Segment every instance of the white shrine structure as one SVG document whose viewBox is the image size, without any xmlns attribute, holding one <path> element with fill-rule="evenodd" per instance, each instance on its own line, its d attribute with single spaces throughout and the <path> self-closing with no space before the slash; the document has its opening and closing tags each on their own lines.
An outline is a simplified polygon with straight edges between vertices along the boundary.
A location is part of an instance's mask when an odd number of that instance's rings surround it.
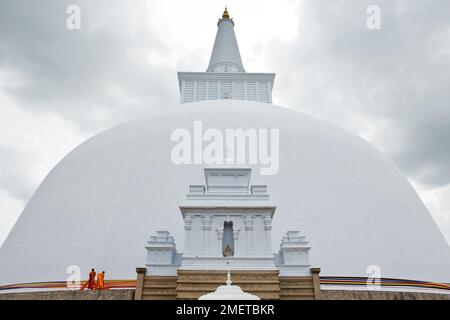
<svg viewBox="0 0 450 320">
<path fill-rule="evenodd" d="M 311 247 L 297 228 L 290 228 L 282 239 L 278 253 L 273 253 L 271 239 L 272 221 L 277 207 L 270 201 L 266 185 L 251 185 L 251 168 L 206 168 L 204 171 L 205 185 L 190 185 L 186 201 L 179 208 L 184 220 L 185 240 L 185 252 L 181 253 L 177 251 L 175 241 L 168 229 L 162 228 L 157 231 L 155 236 L 151 236 L 146 247 L 147 253 L 146 269 L 140 271 L 150 280 L 162 277 L 177 278 L 180 271 L 200 273 L 204 272 L 233 270 L 250 272 L 258 275 L 258 271 L 268 271 L 280 277 L 306 277 L 312 280 L 312 274 L 308 256 Z M 220 286 L 216 295 L 224 292 L 237 294 L 242 291 L 238 286 Z M 215 295 L 207 297 L 212 299 Z"/>
<path fill-rule="evenodd" d="M 214 169 L 204 169 L 206 181 L 206 185 L 190 185 L 186 203 L 179 207 L 184 220 L 185 238 L 185 253 L 177 253 L 175 242 L 167 229 L 158 230 L 156 236 L 151 237 L 146 248 L 148 253 L 147 265 L 149 275 L 176 275 L 178 269 L 197 270 L 279 270 L 281 275 L 310 275 L 310 267 L 308 257 L 309 245 L 298 229 L 289 229 L 281 241 L 280 250 L 276 255 L 272 251 L 271 235 L 272 223 L 276 208 L 269 200 L 266 185 L 250 185 L 251 169 Z"/>
</svg>

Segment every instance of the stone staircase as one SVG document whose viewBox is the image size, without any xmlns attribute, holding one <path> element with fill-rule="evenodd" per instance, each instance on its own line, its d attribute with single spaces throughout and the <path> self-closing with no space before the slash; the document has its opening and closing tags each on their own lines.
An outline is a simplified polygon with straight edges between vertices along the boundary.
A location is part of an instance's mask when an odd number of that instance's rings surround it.
<svg viewBox="0 0 450 320">
<path fill-rule="evenodd" d="M 190 300 L 198 299 L 202 295 L 215 291 L 221 285 L 225 285 L 226 275 L 226 271 L 213 270 L 178 270 L 178 276 L 147 276 L 145 268 L 137 268 L 138 275 L 135 296 L 135 300 L 173 300 L 177 299 Z M 320 269 L 311 269 L 312 276 L 298 277 L 280 277 L 277 271 L 266 270 L 262 271 L 234 270 L 231 273 L 233 284 L 240 286 L 243 291 L 256 295 L 264 300 L 309 300 L 320 299 L 320 284 L 319 275 Z"/>
<path fill-rule="evenodd" d="M 220 271 L 178 270 L 177 293 L 177 299 L 197 299 L 203 295 L 215 291 L 220 286 L 225 284 L 227 271 Z M 240 286 L 243 291 L 256 295 L 262 299 L 279 299 L 280 289 L 278 277 L 278 271 L 231 271 L 231 277 L 234 285 Z"/>
<path fill-rule="evenodd" d="M 321 299 L 320 280 L 319 275 L 320 269 L 312 268 L 312 276 L 298 277 L 280 277 L 280 300 L 316 300 Z"/>
</svg>

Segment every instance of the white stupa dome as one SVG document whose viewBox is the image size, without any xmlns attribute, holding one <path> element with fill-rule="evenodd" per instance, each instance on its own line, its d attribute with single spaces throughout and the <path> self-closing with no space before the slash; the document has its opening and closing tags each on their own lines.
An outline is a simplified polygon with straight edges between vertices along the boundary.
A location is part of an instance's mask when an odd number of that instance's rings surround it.
<svg viewBox="0 0 450 320">
<path fill-rule="evenodd" d="M 40 281 L 65 280 L 67 266 L 78 265 L 85 274 L 93 267 L 107 271 L 108 279 L 136 279 L 135 268 L 145 263 L 145 242 L 160 227 L 167 227 L 175 238 L 178 251 L 183 251 L 183 221 L 178 206 L 185 198 L 190 184 L 203 184 L 203 165 L 174 165 L 170 159 L 171 150 L 175 143 L 169 138 L 176 128 L 192 129 L 195 120 L 202 120 L 204 128 L 215 128 L 223 130 L 230 128 L 278 128 L 280 132 L 280 166 L 278 175 L 261 176 L 257 166 L 252 174 L 252 184 L 267 184 L 271 199 L 277 207 L 272 233 L 273 251 L 277 251 L 281 239 L 288 227 L 299 227 L 308 238 L 312 247 L 310 257 L 312 265 L 322 268 L 322 275 L 337 276 L 365 276 L 369 265 L 379 265 L 383 277 L 391 277 L 433 281 L 450 281 L 450 250 L 439 230 L 414 190 L 399 170 L 386 157 L 365 141 L 355 135 L 301 113 L 269 104 L 232 100 L 218 100 L 192 103 L 171 107 L 148 119 L 125 123 L 99 134 L 82 144 L 65 157 L 49 174 L 32 197 L 0 251 L 0 284 Z"/>
</svg>

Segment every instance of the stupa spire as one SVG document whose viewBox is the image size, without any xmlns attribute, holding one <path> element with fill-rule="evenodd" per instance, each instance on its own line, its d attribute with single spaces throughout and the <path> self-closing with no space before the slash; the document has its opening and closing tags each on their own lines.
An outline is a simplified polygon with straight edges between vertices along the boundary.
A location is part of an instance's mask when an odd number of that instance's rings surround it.
<svg viewBox="0 0 450 320">
<path fill-rule="evenodd" d="M 234 30 L 234 22 L 232 18 L 231 19 L 226 6 L 222 16 L 222 17 L 218 22 L 218 28 L 210 61 L 207 72 L 245 72 L 242 62 L 239 49 Z"/>
<path fill-rule="evenodd" d="M 229 12 L 228 14 L 227 7 L 225 7 L 224 14 L 223 12 L 222 19 L 230 19 Z"/>
<path fill-rule="evenodd" d="M 206 100 L 229 99 L 255 101 L 266 103 L 272 103 L 272 92 L 275 74 L 273 73 L 247 73 L 243 66 L 237 41 L 234 30 L 234 22 L 230 15 L 226 6 L 217 24 L 218 28 L 209 64 L 206 72 L 178 72 L 178 79 L 181 97 L 180 102 L 187 103 Z"/>
</svg>

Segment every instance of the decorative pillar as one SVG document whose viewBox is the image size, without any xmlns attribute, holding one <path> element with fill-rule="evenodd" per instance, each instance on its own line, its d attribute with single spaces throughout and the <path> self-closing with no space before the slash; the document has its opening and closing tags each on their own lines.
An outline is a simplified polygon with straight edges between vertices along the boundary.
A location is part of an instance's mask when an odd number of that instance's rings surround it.
<svg viewBox="0 0 450 320">
<path fill-rule="evenodd" d="M 202 219 L 203 224 L 202 228 L 203 234 L 202 248 L 202 252 L 205 254 L 209 254 L 208 250 L 209 246 L 210 236 L 209 238 L 210 233 L 212 220 L 210 216 L 203 216 L 203 221 Z"/>
<path fill-rule="evenodd" d="M 271 82 L 267 82 L 267 86 L 268 98 L 268 103 L 272 104 L 272 96 L 271 87 L 271 85 L 272 87 Z"/>
<path fill-rule="evenodd" d="M 221 258 L 223 255 L 222 249 L 222 245 L 224 234 L 224 230 L 222 229 L 216 228 L 217 237 L 218 241 L 218 254 Z"/>
<path fill-rule="evenodd" d="M 256 85 L 256 101 L 259 102 L 260 102 L 260 91 L 259 84 L 260 84 L 257 80 Z"/>
<path fill-rule="evenodd" d="M 247 83 L 249 82 L 245 81 L 244 82 L 244 100 L 248 100 L 248 87 Z"/>
<path fill-rule="evenodd" d="M 186 216 L 184 219 L 185 240 L 185 251 L 186 253 L 190 253 L 192 250 L 192 228 L 193 218 L 189 216 Z"/>
<path fill-rule="evenodd" d="M 249 255 L 252 253 L 253 249 L 253 225 L 254 221 L 252 216 L 247 216 L 244 218 L 244 222 L 246 233 L 246 254 Z"/>
<path fill-rule="evenodd" d="M 236 228 L 233 231 L 234 249 L 234 256 L 238 256 L 240 254 L 239 249 L 239 241 L 238 243 L 239 237 L 240 229 Z"/>
<path fill-rule="evenodd" d="M 198 81 L 194 81 L 193 96 L 193 102 L 197 101 L 197 91 Z"/>
<path fill-rule="evenodd" d="M 180 98 L 182 105 L 185 102 L 184 98 L 185 96 L 185 92 L 186 82 L 184 79 L 181 83 L 181 98 Z"/>
<path fill-rule="evenodd" d="M 271 238 L 272 222 L 272 218 L 268 217 L 264 218 L 264 227 L 266 234 L 266 254 L 270 255 L 272 250 L 271 245 Z"/>
<path fill-rule="evenodd" d="M 217 99 L 221 99 L 221 81 L 218 81 L 217 84 Z"/>
<path fill-rule="evenodd" d="M 231 92 L 232 99 L 236 99 L 236 82 L 234 81 L 232 81 L 232 94 Z"/>
</svg>

